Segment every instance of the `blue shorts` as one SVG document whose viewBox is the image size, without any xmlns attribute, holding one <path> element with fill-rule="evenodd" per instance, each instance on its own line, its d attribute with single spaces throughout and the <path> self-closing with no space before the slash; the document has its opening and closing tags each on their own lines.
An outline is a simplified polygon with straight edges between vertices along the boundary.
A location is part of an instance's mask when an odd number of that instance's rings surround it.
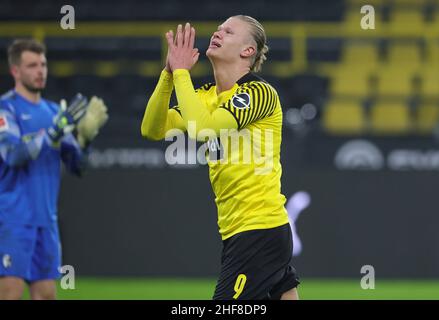
<svg viewBox="0 0 439 320">
<path fill-rule="evenodd" d="M 13 276 L 21 278 L 28 282 L 51 279 L 57 279 L 60 277 L 61 257 L 61 249 L 59 237 L 58 227 L 56 223 L 46 227 L 26 226 L 0 222 L 0 276 Z"/>
</svg>

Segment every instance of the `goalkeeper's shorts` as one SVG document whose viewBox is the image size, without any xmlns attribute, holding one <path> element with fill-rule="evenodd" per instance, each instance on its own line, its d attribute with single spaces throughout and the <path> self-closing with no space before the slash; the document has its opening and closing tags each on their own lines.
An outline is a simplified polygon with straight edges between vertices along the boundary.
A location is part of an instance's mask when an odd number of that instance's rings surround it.
<svg viewBox="0 0 439 320">
<path fill-rule="evenodd" d="M 60 277 L 61 255 L 58 227 L 56 223 L 46 227 L 27 226 L 0 222 L 0 277 L 5 276 L 12 276 L 20 278 L 28 282 L 32 282 L 42 280 L 57 279 Z"/>
<path fill-rule="evenodd" d="M 269 299 L 278 300 L 283 293 L 298 286 L 299 282 L 296 272 L 292 264 L 292 235 L 290 226 L 288 223 L 279 227 L 268 229 L 245 231 L 237 234 L 223 241 L 223 246 L 221 272 L 216 287 L 213 299 L 218 300 L 230 300 L 234 299 L 245 300 L 262 300 Z"/>
</svg>

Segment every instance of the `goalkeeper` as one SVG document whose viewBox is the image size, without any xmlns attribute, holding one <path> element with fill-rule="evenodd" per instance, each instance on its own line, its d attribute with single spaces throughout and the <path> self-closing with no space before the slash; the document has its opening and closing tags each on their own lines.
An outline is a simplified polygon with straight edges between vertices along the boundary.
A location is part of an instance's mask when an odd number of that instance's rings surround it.
<svg viewBox="0 0 439 320">
<path fill-rule="evenodd" d="M 47 65 L 44 45 L 34 40 L 15 40 L 8 49 L 8 55 L 10 70 L 15 82 L 15 88 L 3 95 L 0 100 L 0 299 L 21 299 L 24 289 L 25 283 L 29 284 L 31 299 L 55 299 L 56 295 L 55 279 L 60 276 L 61 257 L 56 205 L 58 200 L 61 168 L 61 159 L 70 173 L 80 175 L 85 163 L 88 146 L 108 118 L 103 100 L 93 97 L 89 103 L 87 98 L 78 93 L 69 103 L 63 100 L 60 105 L 41 98 L 41 92 L 45 87 L 47 72 Z"/>
</svg>

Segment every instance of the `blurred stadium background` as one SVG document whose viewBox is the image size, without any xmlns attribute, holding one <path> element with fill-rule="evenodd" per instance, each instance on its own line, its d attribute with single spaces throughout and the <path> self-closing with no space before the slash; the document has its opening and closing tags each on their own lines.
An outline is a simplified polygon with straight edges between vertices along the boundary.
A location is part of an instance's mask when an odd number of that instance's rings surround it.
<svg viewBox="0 0 439 320">
<path fill-rule="evenodd" d="M 244 13 L 259 19 L 267 30 L 271 51 L 261 74 L 279 91 L 284 111 L 282 192 L 289 198 L 301 189 L 309 193 L 312 201 L 296 221 L 296 228 L 304 248 L 294 261 L 302 278 L 301 295 L 306 299 L 439 299 L 439 211 L 437 192 L 439 188 L 439 0 L 328 0 L 156 1 L 72 1 L 76 16 L 76 30 L 60 29 L 62 1 L 1 0 L 0 5 L 0 88 L 3 93 L 13 85 L 7 66 L 6 47 L 14 38 L 32 36 L 44 41 L 48 47 L 49 77 L 45 98 L 56 100 L 78 93 L 102 96 L 109 107 L 110 119 L 94 146 L 89 170 L 82 179 L 64 176 L 59 207 L 64 263 L 74 266 L 77 279 L 76 290 L 59 290 L 60 299 L 211 299 L 220 262 L 221 244 L 216 225 L 216 212 L 206 167 L 194 165 L 169 166 L 164 159 L 166 143 L 145 141 L 140 136 L 140 124 L 147 99 L 164 64 L 165 44 L 163 34 L 178 23 L 190 21 L 198 31 L 197 47 L 204 51 L 214 29 L 229 16 Z M 203 55 L 192 73 L 195 84 L 212 80 L 208 59 Z M 375 7 L 375 30 L 360 29 L 361 6 L 366 4 Z M 362 265 L 375 267 L 375 290 L 361 290 Z"/>
</svg>

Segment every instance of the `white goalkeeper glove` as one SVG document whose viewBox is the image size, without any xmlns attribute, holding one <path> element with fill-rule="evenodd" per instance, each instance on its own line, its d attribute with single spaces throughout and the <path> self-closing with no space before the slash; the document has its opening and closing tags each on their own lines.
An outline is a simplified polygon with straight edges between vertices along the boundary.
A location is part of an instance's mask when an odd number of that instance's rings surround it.
<svg viewBox="0 0 439 320">
<path fill-rule="evenodd" d="M 107 108 L 102 99 L 93 96 L 88 105 L 87 110 L 83 118 L 79 122 L 77 126 L 78 140 L 81 147 L 84 147 L 88 143 L 92 141 L 97 135 L 101 127 L 105 124 L 108 119 Z"/>
</svg>

